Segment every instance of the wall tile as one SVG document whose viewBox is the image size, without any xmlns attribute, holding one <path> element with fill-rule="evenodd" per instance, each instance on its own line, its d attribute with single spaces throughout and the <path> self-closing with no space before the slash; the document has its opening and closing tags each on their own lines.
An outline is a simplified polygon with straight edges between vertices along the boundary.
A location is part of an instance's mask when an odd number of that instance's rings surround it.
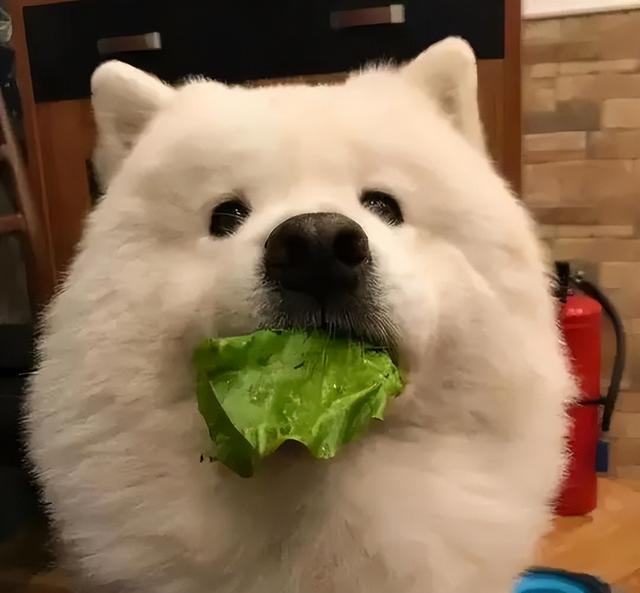
<svg viewBox="0 0 640 593">
<path fill-rule="evenodd" d="M 560 64 L 553 62 L 551 63 L 546 63 L 536 64 L 529 66 L 525 66 L 524 76 L 528 78 L 555 78 L 558 73 Z"/>
<path fill-rule="evenodd" d="M 622 98 L 607 99 L 603 103 L 601 120 L 603 128 L 640 128 L 640 98 L 634 99 Z"/>
<path fill-rule="evenodd" d="M 637 208 L 638 198 L 633 195 L 589 200 L 578 200 L 574 203 L 546 204 L 527 203 L 536 220 L 542 224 L 576 224 L 583 225 L 602 224 L 609 225 L 628 224 L 634 215 L 634 208 Z"/>
<path fill-rule="evenodd" d="M 622 412 L 627 412 L 640 413 L 640 392 L 624 391 L 618 395 L 615 410 Z"/>
<path fill-rule="evenodd" d="M 586 154 L 586 148 L 587 136 L 586 132 L 551 132 L 553 133 L 533 134 L 526 135 L 523 139 L 523 152 L 525 156 L 525 161 L 530 163 L 556 161 L 563 160 L 580 160 L 585 158 Z"/>
<path fill-rule="evenodd" d="M 612 420 L 611 433 L 612 437 L 619 437 L 633 439 L 640 439 L 640 413 L 634 413 L 617 411 L 614 415 Z"/>
<path fill-rule="evenodd" d="M 535 43 L 555 43 L 561 40 L 562 26 L 560 19 L 542 19 L 536 20 L 528 21 L 523 28 L 522 35 L 524 45 L 531 45 Z"/>
<path fill-rule="evenodd" d="M 599 74 L 565 75 L 557 77 L 556 88 L 558 101 L 565 101 L 577 98 L 595 100 L 601 100 L 609 98 L 635 98 L 640 97 L 640 74 L 601 73 Z"/>
<path fill-rule="evenodd" d="M 567 239 L 561 238 L 554 241 L 552 246 L 553 254 L 557 259 L 580 260 L 584 260 L 597 262 L 610 261 L 636 261 L 640 260 L 640 239 L 585 239 L 581 238 L 573 239 Z"/>
<path fill-rule="evenodd" d="M 598 280 L 600 285 L 604 288 L 621 288 L 629 284 L 630 279 L 637 278 L 637 282 L 640 283 L 640 262 L 603 262 L 600 266 Z"/>
<path fill-rule="evenodd" d="M 525 136 L 524 141 L 524 147 L 525 151 L 552 151 L 575 150 L 583 150 L 586 146 L 586 132 L 552 132 L 554 133 L 537 134 L 533 134 Z"/>
<path fill-rule="evenodd" d="M 588 144 L 587 154 L 593 158 L 602 158 L 631 159 L 640 158 L 640 129 L 632 130 L 609 130 L 588 132 L 587 146 Z"/>
<path fill-rule="evenodd" d="M 543 64 L 537 65 L 531 68 L 539 68 L 538 72 L 548 71 L 547 76 L 554 76 L 558 73 L 563 75 L 588 74 L 603 72 L 633 72 L 640 69 L 640 59 L 630 58 L 625 59 L 597 61 L 566 62 L 558 64 Z M 548 66 L 546 70 L 541 66 Z"/>
<path fill-rule="evenodd" d="M 634 161 L 618 160 L 603 160 L 597 161 L 578 160 L 574 161 L 556 162 L 526 165 L 524 171 L 524 197 L 530 204 L 555 204 L 577 202 L 587 202 L 591 199 L 595 199 L 636 194 L 640 185 L 640 166 L 636 166 Z"/>
<path fill-rule="evenodd" d="M 523 89 L 523 108 L 527 111 L 545 112 L 554 110 L 556 106 L 556 87 L 554 79 L 544 79 L 532 79 Z"/>
<path fill-rule="evenodd" d="M 640 37 L 637 32 L 640 30 L 640 20 L 638 10 L 632 11 L 609 14 L 609 18 L 601 20 L 600 27 L 600 54 L 603 58 L 614 59 L 628 57 L 634 57 L 640 55 Z"/>
<path fill-rule="evenodd" d="M 607 295 L 613 303 L 623 320 L 640 318 L 640 287 L 632 282 L 628 282 L 624 286 L 616 288 L 608 288 L 606 292 Z M 635 375 L 630 371 L 636 366 L 640 356 L 640 335 L 634 334 L 629 330 L 633 327 L 627 320 L 625 324 L 627 343 L 627 359 L 628 363 L 627 368 L 628 372 L 627 375 L 631 380 Z M 631 389 L 634 385 L 633 381 L 628 385 Z M 637 355 L 632 355 L 632 351 L 637 351 Z"/>
<path fill-rule="evenodd" d="M 615 466 L 623 466 L 640 465 L 640 438 L 615 438 L 611 440 L 610 447 L 610 462 Z"/>
<path fill-rule="evenodd" d="M 630 237 L 634 235 L 634 227 L 631 225 L 557 225 L 555 237 L 574 238 L 618 237 Z"/>
<path fill-rule="evenodd" d="M 597 42 L 591 41 L 578 41 L 569 43 L 557 42 L 537 42 L 525 45 L 522 52 L 523 62 L 529 64 L 548 62 L 576 61 L 598 59 L 601 55 L 600 48 Z"/>
<path fill-rule="evenodd" d="M 591 100 L 577 99 L 569 101 L 557 101 L 555 111 L 535 111 L 529 112 L 525 111 L 523 119 L 524 128 L 526 133 L 544 133 L 564 131 L 573 131 L 596 130 L 600 129 L 600 104 Z"/>
</svg>

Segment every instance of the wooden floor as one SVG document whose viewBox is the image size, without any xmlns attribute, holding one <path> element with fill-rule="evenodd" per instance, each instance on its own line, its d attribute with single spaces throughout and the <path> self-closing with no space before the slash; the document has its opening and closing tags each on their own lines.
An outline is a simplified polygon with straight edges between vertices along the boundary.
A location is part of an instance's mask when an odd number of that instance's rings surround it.
<svg viewBox="0 0 640 593">
<path fill-rule="evenodd" d="M 625 482 L 603 479 L 599 483 L 599 506 L 589 517 L 565 518 L 556 519 L 554 529 L 541 543 L 536 564 L 595 574 L 620 589 L 622 593 L 640 593 L 640 482 Z M 57 571 L 32 575 L 23 569 L 12 573 L 0 570 L 0 593 L 70 593 L 66 577 Z"/>
<path fill-rule="evenodd" d="M 556 519 L 554 529 L 542 542 L 537 559 L 537 564 L 594 574 L 618 588 L 624 593 L 640 593 L 640 481 L 632 481 L 626 482 L 603 478 L 599 483 L 599 507 L 587 517 L 561 518 Z"/>
</svg>

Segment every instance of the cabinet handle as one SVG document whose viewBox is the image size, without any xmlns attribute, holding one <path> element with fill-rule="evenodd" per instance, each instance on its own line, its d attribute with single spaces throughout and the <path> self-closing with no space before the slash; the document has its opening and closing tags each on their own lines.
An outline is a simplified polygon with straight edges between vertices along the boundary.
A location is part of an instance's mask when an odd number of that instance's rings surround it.
<svg viewBox="0 0 640 593">
<path fill-rule="evenodd" d="M 343 29 L 374 25 L 391 24 L 400 24 L 405 22 L 405 6 L 402 4 L 392 4 L 387 6 L 357 9 L 347 10 L 335 11 L 330 14 L 330 23 L 332 29 Z"/>
<path fill-rule="evenodd" d="M 106 55 L 124 52 L 149 51 L 154 51 L 159 50 L 163 47 L 160 32 L 150 32 L 145 34 L 109 37 L 98 39 L 97 44 L 97 48 L 100 55 Z"/>
</svg>

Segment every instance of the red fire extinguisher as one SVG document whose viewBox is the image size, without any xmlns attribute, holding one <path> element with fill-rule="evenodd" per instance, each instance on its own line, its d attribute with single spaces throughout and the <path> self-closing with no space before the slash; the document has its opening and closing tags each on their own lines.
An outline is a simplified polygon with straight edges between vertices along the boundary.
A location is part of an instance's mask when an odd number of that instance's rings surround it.
<svg viewBox="0 0 640 593">
<path fill-rule="evenodd" d="M 597 506 L 597 465 L 606 472 L 608 451 L 606 439 L 620 386 L 625 362 L 625 337 L 622 322 L 612 303 L 595 285 L 583 278 L 581 273 L 573 274 L 568 262 L 556 262 L 556 295 L 559 300 L 558 320 L 571 361 L 571 368 L 580 390 L 580 399 L 569 407 L 568 413 L 572 422 L 569 438 L 569 462 L 566 477 L 556 504 L 556 513 L 563 516 L 582 515 L 591 511 Z M 616 348 L 609 387 L 605 396 L 601 396 L 600 388 L 601 368 L 601 339 L 603 311 L 611 323 L 615 333 Z"/>
</svg>

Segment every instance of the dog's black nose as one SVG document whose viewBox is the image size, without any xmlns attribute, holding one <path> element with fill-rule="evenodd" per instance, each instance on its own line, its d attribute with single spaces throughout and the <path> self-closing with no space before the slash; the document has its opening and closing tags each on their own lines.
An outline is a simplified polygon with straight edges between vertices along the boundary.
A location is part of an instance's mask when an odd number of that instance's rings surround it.
<svg viewBox="0 0 640 593">
<path fill-rule="evenodd" d="M 371 260 L 367 237 L 363 230 L 356 222 L 345 216 L 335 213 L 310 213 L 292 217 L 282 223 L 273 230 L 265 243 L 265 268 L 267 279 L 284 289 L 307 294 L 322 301 L 332 296 L 354 291 L 358 286 L 364 267 Z"/>
</svg>

